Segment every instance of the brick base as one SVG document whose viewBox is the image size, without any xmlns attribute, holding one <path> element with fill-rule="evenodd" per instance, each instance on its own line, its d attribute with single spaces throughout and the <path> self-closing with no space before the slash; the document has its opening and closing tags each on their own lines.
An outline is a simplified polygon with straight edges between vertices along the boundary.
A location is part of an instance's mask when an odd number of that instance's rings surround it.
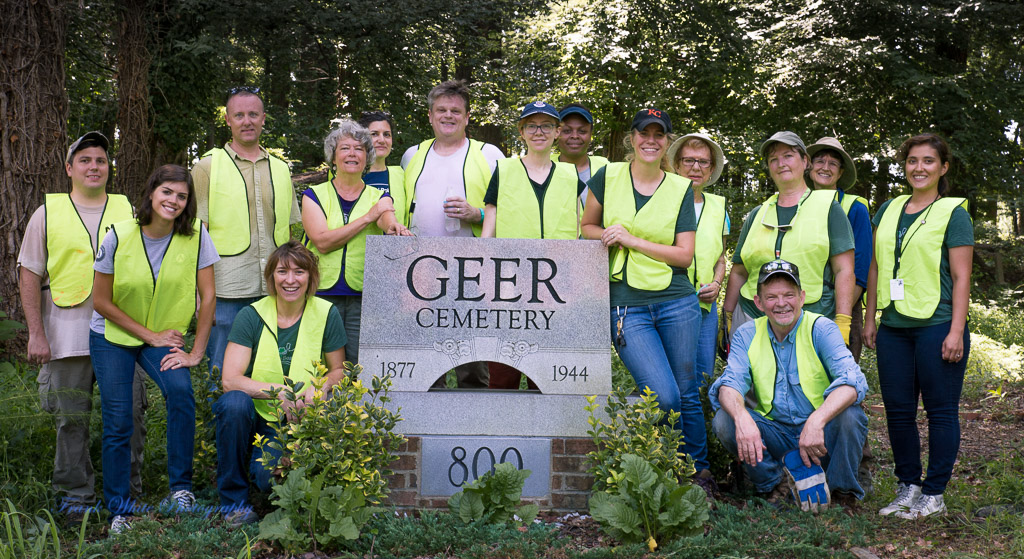
<svg viewBox="0 0 1024 559">
<path fill-rule="evenodd" d="M 597 449 L 590 438 L 556 438 L 551 440 L 551 476 L 549 497 L 543 498 L 524 498 L 523 502 L 537 504 L 542 510 L 562 513 L 587 511 L 591 488 L 594 482 L 593 477 L 587 473 L 586 454 Z M 418 481 L 420 477 L 421 437 L 411 436 L 399 448 L 392 466 L 393 474 L 388 477 L 390 493 L 387 503 L 401 509 L 446 509 L 448 497 L 420 495 Z"/>
</svg>

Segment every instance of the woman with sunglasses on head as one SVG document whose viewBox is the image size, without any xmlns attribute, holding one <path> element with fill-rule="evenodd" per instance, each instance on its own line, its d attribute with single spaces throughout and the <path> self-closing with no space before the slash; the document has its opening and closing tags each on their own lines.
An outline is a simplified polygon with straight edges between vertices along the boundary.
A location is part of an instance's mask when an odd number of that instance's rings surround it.
<svg viewBox="0 0 1024 559">
<path fill-rule="evenodd" d="M 865 346 L 877 349 L 878 372 L 898 484 L 894 500 L 879 513 L 913 519 L 945 512 L 943 495 L 958 454 L 960 435 L 958 407 L 971 345 L 967 324 L 973 257 L 973 228 L 965 198 L 947 197 L 949 186 L 946 176 L 951 156 L 949 145 L 938 135 L 927 133 L 908 138 L 898 150 L 897 160 L 904 165 L 910 192 L 885 202 L 874 216 L 874 256 L 869 270 L 864 338 Z M 928 468 L 923 483 L 917 417 L 918 398 L 922 399 L 928 422 L 929 442 Z M 876 328 L 875 310 L 882 310 L 881 325 Z"/>
<path fill-rule="evenodd" d="M 197 203 L 190 172 L 177 165 L 163 165 L 151 175 L 140 198 L 135 219 L 114 224 L 105 237 L 96 257 L 94 288 L 95 311 L 90 327 L 90 352 L 100 393 L 103 422 L 103 446 L 102 451 L 104 500 L 112 514 L 110 532 L 118 534 L 130 528 L 128 519 L 135 508 L 129 494 L 130 442 L 133 430 L 132 391 L 137 362 L 161 389 L 167 412 L 167 461 L 170 495 L 159 505 L 171 512 L 184 512 L 196 505 L 192 489 L 192 470 L 195 421 L 195 404 L 189 368 L 198 365 L 204 354 L 212 326 L 216 303 L 213 264 L 220 259 L 205 227 L 196 219 Z M 199 296 L 197 327 L 191 351 L 185 351 L 185 335 L 196 312 L 196 292 Z"/>
<path fill-rule="evenodd" d="M 745 219 L 733 257 L 733 264 L 723 305 L 723 319 L 720 326 L 726 339 L 744 322 L 763 316 L 754 303 L 759 268 L 768 261 L 784 259 L 797 265 L 801 273 L 802 286 L 807 295 L 803 309 L 834 319 L 844 339 L 848 345 L 855 286 L 854 265 L 854 238 L 849 222 L 833 191 L 813 191 L 805 181 L 805 174 L 809 168 L 809 159 L 803 142 L 794 132 L 782 131 L 775 134 L 761 145 L 760 152 L 778 192 L 750 212 Z"/>
<path fill-rule="evenodd" d="M 485 204 L 482 237 L 544 239 L 577 239 L 579 235 L 579 222 L 581 211 L 579 197 L 587 186 L 579 178 L 573 164 L 552 162 L 551 155 L 560 127 L 558 110 L 541 100 L 524 105 L 519 118 L 518 131 L 527 151 L 523 157 L 499 160 L 484 197 Z M 520 375 L 512 368 L 499 363 L 490 363 L 489 388 L 517 389 L 520 385 Z M 532 389 L 537 388 L 531 383 L 527 384 Z"/>
<path fill-rule="evenodd" d="M 591 178 L 582 223 L 583 237 L 600 241 L 609 249 L 610 275 L 611 333 L 615 348 L 641 390 L 648 386 L 656 394 L 660 409 L 679 412 L 683 441 L 682 451 L 692 456 L 697 472 L 709 469 L 705 424 L 698 391 L 695 358 L 701 313 L 695 287 L 685 271 L 693 262 L 696 224 L 693 193 L 689 180 L 669 172 L 665 156 L 670 142 L 671 122 L 666 112 L 655 108 L 646 108 L 636 114 L 625 142 L 631 152 L 625 163 L 610 163 Z"/>
<path fill-rule="evenodd" d="M 363 183 L 383 191 L 395 200 L 396 219 L 401 225 L 406 225 L 407 217 L 398 213 L 405 207 L 403 200 L 395 198 L 404 196 L 404 172 L 401 166 L 390 166 L 386 164 L 386 159 L 392 151 L 395 132 L 395 125 L 392 117 L 389 113 L 382 111 L 368 111 L 361 114 L 357 122 L 369 131 L 374 153 L 373 164 L 363 177 Z"/>
<path fill-rule="evenodd" d="M 344 322 L 347 338 L 344 355 L 351 362 L 357 364 L 364 267 L 367 235 L 410 235 L 410 231 L 396 220 L 392 199 L 381 190 L 367 186 L 363 179 L 364 174 L 374 164 L 375 152 L 369 131 L 352 120 L 344 119 L 324 139 L 324 156 L 331 167 L 330 180 L 303 191 L 302 218 L 307 246 L 319 260 L 321 283 L 317 295 L 333 303 L 338 309 Z"/>
</svg>

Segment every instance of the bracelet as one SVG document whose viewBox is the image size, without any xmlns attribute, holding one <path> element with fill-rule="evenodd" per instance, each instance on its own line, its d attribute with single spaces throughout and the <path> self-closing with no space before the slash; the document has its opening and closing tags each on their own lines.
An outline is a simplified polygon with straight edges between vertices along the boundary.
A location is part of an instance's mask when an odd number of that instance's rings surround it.
<svg viewBox="0 0 1024 559">
<path fill-rule="evenodd" d="M 485 215 L 484 211 L 481 207 L 480 210 L 480 221 L 481 223 L 484 221 Z"/>
</svg>

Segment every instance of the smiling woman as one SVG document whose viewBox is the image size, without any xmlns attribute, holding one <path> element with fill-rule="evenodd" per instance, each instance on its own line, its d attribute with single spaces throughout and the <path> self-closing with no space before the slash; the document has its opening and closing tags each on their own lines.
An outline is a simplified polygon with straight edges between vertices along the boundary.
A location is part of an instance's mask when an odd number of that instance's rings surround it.
<svg viewBox="0 0 1024 559">
<path fill-rule="evenodd" d="M 90 352 L 100 392 L 103 422 L 104 501 L 112 514 L 111 531 L 116 533 L 130 528 L 127 519 L 133 507 L 129 494 L 129 441 L 132 428 L 132 384 L 136 362 L 151 376 L 162 391 L 167 409 L 168 473 L 171 494 L 160 505 L 176 511 L 189 510 L 196 502 L 191 490 L 195 405 L 188 368 L 198 364 L 205 351 L 214 316 L 215 296 L 213 267 L 219 257 L 205 228 L 196 219 L 196 200 L 190 173 L 180 166 L 165 165 L 152 174 L 137 205 L 137 219 L 114 224 L 96 255 L 94 288 L 95 310 L 90 329 Z M 196 292 L 200 299 L 194 343 L 191 351 L 185 351 L 185 334 L 196 311 Z"/>
</svg>

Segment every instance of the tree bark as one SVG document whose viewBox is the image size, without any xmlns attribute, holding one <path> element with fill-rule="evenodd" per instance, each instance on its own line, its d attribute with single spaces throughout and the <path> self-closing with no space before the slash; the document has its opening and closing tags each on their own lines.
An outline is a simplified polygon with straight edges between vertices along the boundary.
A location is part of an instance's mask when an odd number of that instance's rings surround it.
<svg viewBox="0 0 1024 559">
<path fill-rule="evenodd" d="M 17 287 L 17 253 L 29 218 L 42 201 L 44 192 L 68 192 L 69 184 L 63 164 L 67 147 L 66 126 L 68 103 L 65 88 L 64 58 L 66 19 L 64 0 L 0 0 L 0 53 L 0 161 L 0 195 L 4 201 L 0 208 L 0 307 L 11 316 L 22 318 Z"/>
<path fill-rule="evenodd" d="M 146 14 L 146 0 L 125 0 L 120 3 L 117 57 L 118 127 L 120 134 L 116 155 L 117 173 L 109 190 L 126 194 L 132 202 L 142 190 L 153 167 L 151 149 L 152 141 L 151 104 L 149 99 L 148 80 L 151 58 L 148 48 Z"/>
</svg>

